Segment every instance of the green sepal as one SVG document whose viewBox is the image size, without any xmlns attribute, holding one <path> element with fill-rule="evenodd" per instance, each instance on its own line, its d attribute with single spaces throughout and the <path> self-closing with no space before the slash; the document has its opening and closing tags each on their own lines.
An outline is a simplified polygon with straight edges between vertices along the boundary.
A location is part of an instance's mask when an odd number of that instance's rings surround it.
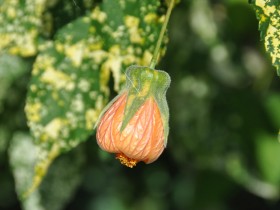
<svg viewBox="0 0 280 210">
<path fill-rule="evenodd" d="M 131 119 L 148 98 L 153 97 L 159 108 L 164 128 L 164 144 L 166 147 L 169 130 L 168 122 L 169 120 L 169 112 L 168 105 L 166 99 L 166 92 L 170 85 L 171 80 L 169 75 L 166 72 L 149 68 L 150 67 L 134 66 L 130 66 L 126 72 L 126 85 L 125 89 L 128 93 L 124 115 L 123 122 L 122 121 L 121 131 L 123 131 L 128 124 Z"/>
</svg>

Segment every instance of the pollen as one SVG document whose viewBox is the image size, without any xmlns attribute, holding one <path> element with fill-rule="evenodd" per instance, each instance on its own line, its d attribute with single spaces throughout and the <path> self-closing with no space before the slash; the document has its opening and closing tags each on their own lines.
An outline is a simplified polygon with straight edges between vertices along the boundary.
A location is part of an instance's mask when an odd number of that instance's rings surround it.
<svg viewBox="0 0 280 210">
<path fill-rule="evenodd" d="M 119 154 L 116 154 L 116 159 L 119 159 L 121 163 L 122 164 L 130 168 L 133 168 L 135 165 L 136 167 L 136 165 L 138 161 L 134 159 L 128 157 L 121 153 L 117 153 Z"/>
</svg>

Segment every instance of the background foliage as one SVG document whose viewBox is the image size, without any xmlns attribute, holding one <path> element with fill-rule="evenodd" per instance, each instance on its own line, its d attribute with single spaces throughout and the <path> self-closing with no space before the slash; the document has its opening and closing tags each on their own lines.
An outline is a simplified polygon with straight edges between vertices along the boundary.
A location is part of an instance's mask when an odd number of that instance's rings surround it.
<svg viewBox="0 0 280 210">
<path fill-rule="evenodd" d="M 106 103 L 121 87 L 125 68 L 133 63 L 147 65 L 160 27 L 165 8 L 164 1 L 146 1 L 84 0 L 76 1 L 56 0 L 50 1 L 38 0 L 34 1 L 0 0 L 0 173 L 0 209 L 7 210 L 23 209 L 27 210 L 122 209 L 159 209 L 226 210 L 241 209 L 267 210 L 280 208 L 280 145 L 276 139 L 280 123 L 280 110 L 279 81 L 271 62 L 279 69 L 277 46 L 269 27 L 277 27 L 277 10 L 268 9 L 258 1 L 252 1 L 252 5 L 240 0 L 181 0 L 173 12 L 168 32 L 169 40 L 167 51 L 157 68 L 167 70 L 173 80 L 168 95 L 171 117 L 168 147 L 158 161 L 150 165 L 140 164 L 134 169 L 124 168 L 111 155 L 103 152 L 97 146 L 92 128 L 100 110 Z M 32 184 L 34 166 L 36 166 L 35 186 L 49 169 L 41 185 L 29 199 L 20 201 L 20 197 Z M 259 31 L 255 8 L 258 15 L 261 37 Z M 31 130 L 31 136 L 27 125 L 27 119 Z M 271 58 L 264 51 L 269 51 Z"/>
</svg>

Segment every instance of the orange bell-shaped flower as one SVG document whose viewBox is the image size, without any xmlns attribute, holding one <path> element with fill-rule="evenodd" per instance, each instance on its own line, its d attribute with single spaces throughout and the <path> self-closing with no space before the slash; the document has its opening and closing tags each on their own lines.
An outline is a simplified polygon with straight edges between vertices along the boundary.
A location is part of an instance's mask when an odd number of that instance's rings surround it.
<svg viewBox="0 0 280 210">
<path fill-rule="evenodd" d="M 168 130 L 168 109 L 165 96 L 167 88 L 169 87 L 170 79 L 167 73 L 162 71 L 153 70 L 146 67 L 140 67 L 132 66 L 127 71 L 127 78 L 126 89 L 119 95 L 105 108 L 98 123 L 97 134 L 97 142 L 102 149 L 111 153 L 116 153 L 116 157 L 125 165 L 132 168 L 137 162 L 142 161 L 146 163 L 150 163 L 156 160 L 163 151 L 166 145 Z"/>
</svg>

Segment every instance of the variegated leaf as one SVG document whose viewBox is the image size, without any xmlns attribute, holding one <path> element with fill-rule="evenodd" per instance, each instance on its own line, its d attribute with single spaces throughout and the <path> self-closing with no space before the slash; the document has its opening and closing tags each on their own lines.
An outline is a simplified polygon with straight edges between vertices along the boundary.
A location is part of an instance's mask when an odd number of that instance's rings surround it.
<svg viewBox="0 0 280 210">
<path fill-rule="evenodd" d="M 38 41 L 39 32 L 42 25 L 42 15 L 44 11 L 46 0 L 27 0 L 23 1 L 19 0 L 2 0 L 0 3 L 0 50 L 4 50 L 12 54 L 24 56 L 32 56 L 37 53 Z"/>
<path fill-rule="evenodd" d="M 280 76 L 280 1 L 274 0 L 253 0 L 252 3 L 256 9 L 257 17 L 259 21 L 259 28 L 261 35 L 261 37 L 264 41 L 266 50 L 270 55 L 272 59 L 272 64 L 276 67 L 278 76 Z"/>
<path fill-rule="evenodd" d="M 77 148 L 67 155 L 63 156 L 56 160 L 54 164 L 50 168 L 49 172 L 42 184 L 31 196 L 22 200 L 22 208 L 25 210 L 61 210 L 73 194 L 80 183 L 81 179 L 81 169 L 85 161 L 85 157 L 81 148 Z M 25 133 L 17 132 L 14 135 L 11 141 L 9 151 L 10 163 L 14 178 L 18 195 L 21 196 L 32 183 L 33 168 L 36 163 L 37 156 L 40 151 L 39 147 L 33 143 L 31 136 Z"/>
</svg>

